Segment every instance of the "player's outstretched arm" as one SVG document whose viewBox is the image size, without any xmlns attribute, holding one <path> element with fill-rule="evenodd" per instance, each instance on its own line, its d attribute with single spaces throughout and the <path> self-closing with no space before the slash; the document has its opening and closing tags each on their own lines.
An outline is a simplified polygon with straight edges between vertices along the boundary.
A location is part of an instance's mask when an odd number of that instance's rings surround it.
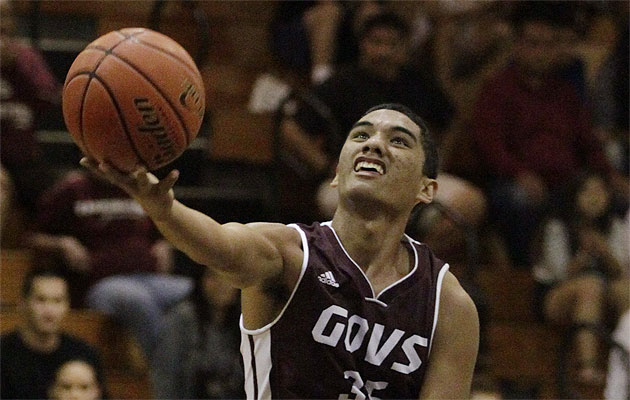
<svg viewBox="0 0 630 400">
<path fill-rule="evenodd" d="M 281 280 L 283 264 L 283 251 L 277 246 L 278 241 L 268 239 L 273 235 L 268 235 L 269 227 L 261 230 L 261 224 L 246 225 L 234 223 L 220 224 L 208 216 L 184 205 L 175 199 L 173 187 L 178 177 L 178 171 L 171 171 L 162 181 L 142 167 L 128 173 L 120 172 L 108 165 L 84 157 L 80 163 L 97 175 L 108 180 L 123 189 L 143 207 L 166 239 L 196 262 L 210 267 L 216 270 L 235 286 L 243 288 L 262 283 L 276 277 Z M 278 225 L 277 229 L 293 230 L 282 225 Z"/>
<path fill-rule="evenodd" d="M 465 399 L 470 398 L 473 373 L 476 362 L 479 342 L 479 322 L 477 310 L 472 300 L 460 285 L 455 276 L 449 272 L 445 275 L 440 298 L 440 307 L 437 325 L 429 359 L 430 363 L 420 395 L 420 399 Z"/>
</svg>

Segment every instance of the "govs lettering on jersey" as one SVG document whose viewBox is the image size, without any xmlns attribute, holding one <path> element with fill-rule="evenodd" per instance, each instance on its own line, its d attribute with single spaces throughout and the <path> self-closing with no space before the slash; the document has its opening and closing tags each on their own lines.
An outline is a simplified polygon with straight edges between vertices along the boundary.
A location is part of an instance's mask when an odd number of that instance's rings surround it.
<svg viewBox="0 0 630 400">
<path fill-rule="evenodd" d="M 370 334 L 366 350 L 365 361 L 376 366 L 381 366 L 387 357 L 396 346 L 401 346 L 404 353 L 407 357 L 406 363 L 395 361 L 389 367 L 393 370 L 407 375 L 421 367 L 422 361 L 414 346 L 428 347 L 428 339 L 415 334 L 403 339 L 407 335 L 405 331 L 395 329 L 380 348 L 378 347 L 383 335 L 384 329 L 383 324 L 375 323 L 371 327 L 368 320 L 358 315 L 353 315 L 348 318 L 348 311 L 342 307 L 335 305 L 331 306 L 323 310 L 312 331 L 313 340 L 332 347 L 337 347 L 345 330 L 344 347 L 350 354 L 361 348 L 369 331 Z M 338 322 L 332 321 L 334 316 L 338 316 Z M 352 338 L 355 326 L 359 328 Z M 333 323 L 335 327 L 329 329 Z M 346 322 L 342 322 L 345 318 Z"/>
</svg>

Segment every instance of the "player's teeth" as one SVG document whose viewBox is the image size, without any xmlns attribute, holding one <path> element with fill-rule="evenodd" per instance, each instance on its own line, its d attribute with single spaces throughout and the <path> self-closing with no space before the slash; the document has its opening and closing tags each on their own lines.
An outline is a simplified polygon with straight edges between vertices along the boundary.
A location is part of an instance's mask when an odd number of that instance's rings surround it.
<svg viewBox="0 0 630 400">
<path fill-rule="evenodd" d="M 381 174 L 383 174 L 383 168 L 381 165 L 365 161 L 360 161 L 355 167 L 355 171 L 359 171 L 361 168 L 374 169 Z"/>
</svg>

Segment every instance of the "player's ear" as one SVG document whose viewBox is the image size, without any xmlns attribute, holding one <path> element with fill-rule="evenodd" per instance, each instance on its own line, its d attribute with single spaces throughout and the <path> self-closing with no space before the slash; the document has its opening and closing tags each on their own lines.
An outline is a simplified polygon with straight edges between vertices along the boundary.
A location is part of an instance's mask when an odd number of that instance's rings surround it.
<svg viewBox="0 0 630 400">
<path fill-rule="evenodd" d="M 338 165 L 336 165 L 335 168 L 335 175 L 333 179 L 330 184 L 331 187 L 336 188 L 338 185 Z"/>
<path fill-rule="evenodd" d="M 334 188 L 336 188 L 338 185 L 338 176 L 336 173 L 332 181 L 330 182 L 330 186 Z"/>
<path fill-rule="evenodd" d="M 423 203 L 427 204 L 432 202 L 434 197 L 437 193 L 438 185 L 437 180 L 424 176 L 421 183 L 416 199 L 418 203 Z"/>
</svg>

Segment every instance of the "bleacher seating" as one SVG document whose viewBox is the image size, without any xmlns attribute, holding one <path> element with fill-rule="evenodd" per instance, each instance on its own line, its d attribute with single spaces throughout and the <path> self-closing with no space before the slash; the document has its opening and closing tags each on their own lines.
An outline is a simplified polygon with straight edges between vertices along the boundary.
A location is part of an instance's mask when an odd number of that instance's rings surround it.
<svg viewBox="0 0 630 400">
<path fill-rule="evenodd" d="M 200 69 L 206 85 L 211 130 L 204 156 L 191 163 L 204 178 L 201 185 L 176 188 L 185 203 L 199 208 L 220 219 L 232 219 L 237 212 L 249 219 L 259 215 L 242 214 L 246 209 L 258 211 L 257 205 L 268 205 L 270 197 L 261 191 L 261 180 L 252 171 L 271 168 L 273 161 L 273 128 L 269 115 L 251 115 L 246 108 L 252 85 L 259 73 L 267 72 L 273 62 L 267 46 L 267 25 L 273 13 L 273 2 L 249 1 L 227 2 L 198 2 L 208 17 L 209 25 L 208 60 Z M 490 314 L 490 325 L 487 330 L 492 372 L 498 379 L 539 386 L 539 398 L 554 398 L 558 396 L 555 385 L 556 358 L 561 337 L 556 330 L 535 321 L 532 311 L 533 282 L 529 271 L 515 270 L 496 265 L 483 265 L 475 278 L 487 297 Z M 120 2 L 86 1 L 64 1 L 60 2 L 17 2 L 26 13 L 30 4 L 38 3 L 40 20 L 55 16 L 64 20 L 70 40 L 75 31 L 84 35 L 66 42 L 75 45 L 64 48 L 73 55 L 91 40 L 111 30 L 133 26 L 149 27 L 153 1 L 125 1 L 123 11 Z M 118 357 L 122 351 L 119 336 L 120 329 L 105 317 L 87 312 L 72 311 L 66 326 L 88 341 L 104 348 L 112 398 L 149 398 L 146 381 L 122 369 Z M 166 2 L 160 21 L 160 30 L 178 41 L 193 54 L 197 54 L 199 38 L 195 29 L 181 29 L 191 23 L 190 10 L 180 6 L 183 2 Z M 21 278 L 28 255 L 11 253 L 2 248 L 2 262 L 0 295 L 3 304 L 17 304 Z M 76 167 L 78 154 L 75 147 L 68 148 L 68 136 L 60 132 L 56 142 L 54 134 L 42 133 L 40 137 L 49 159 L 68 162 Z M 17 322 L 16 314 L 2 308 L 1 331 Z M 54 38 L 42 36 L 50 50 L 50 56 L 65 62 L 73 57 L 59 58 L 60 46 L 54 46 Z M 229 165 L 231 179 L 219 178 L 225 165 Z M 180 161 L 194 154 L 187 150 Z M 236 206 L 235 199 L 239 199 L 241 207 Z M 187 172 L 180 180 L 186 179 Z"/>
<path fill-rule="evenodd" d="M 2 307 L 9 306 L 14 306 L 18 304 L 21 296 L 21 285 L 31 263 L 31 257 L 29 251 L 22 249 L 12 249 L 2 248 L 0 252 L 1 256 L 0 265 L 0 304 Z"/>
<path fill-rule="evenodd" d="M 534 282 L 531 271 L 500 265 L 484 265 L 476 275 L 477 282 L 487 297 L 490 319 L 487 333 L 487 338 L 490 356 L 490 367 L 493 375 L 499 382 L 509 384 L 512 390 L 521 391 L 521 395 L 535 394 L 539 399 L 553 399 L 562 397 L 559 377 L 560 367 L 559 363 L 567 333 L 561 329 L 539 321 L 535 318 L 533 310 L 534 294 Z M 602 398 L 603 386 L 573 388 L 586 398 Z"/>
</svg>

